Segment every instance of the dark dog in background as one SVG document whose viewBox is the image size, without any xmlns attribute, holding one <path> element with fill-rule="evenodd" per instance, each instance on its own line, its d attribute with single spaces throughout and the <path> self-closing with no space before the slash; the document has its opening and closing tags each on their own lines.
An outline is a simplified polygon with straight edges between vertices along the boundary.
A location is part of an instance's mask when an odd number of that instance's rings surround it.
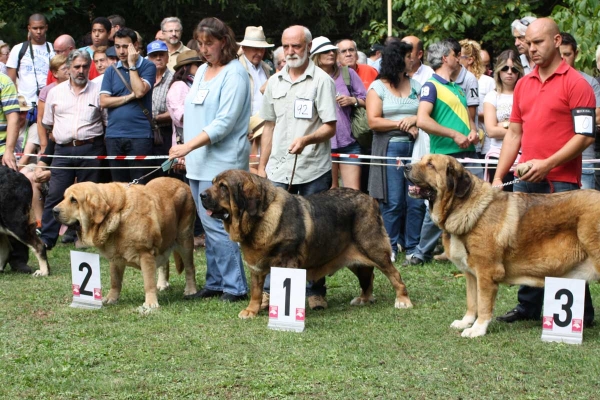
<svg viewBox="0 0 600 400">
<path fill-rule="evenodd" d="M 357 276 L 362 290 L 362 294 L 351 301 L 352 306 L 374 302 L 373 289 L 374 268 L 380 269 L 390 281 L 396 293 L 395 308 L 413 307 L 399 273 L 391 261 L 391 247 L 376 200 L 358 191 L 346 188 L 336 189 L 304 197 L 290 194 L 282 188 L 277 188 L 268 180 L 242 170 L 229 170 L 218 175 L 213 181 L 213 186 L 201 194 L 201 202 L 213 218 L 221 219 L 232 240 L 240 243 L 244 258 L 251 272 L 251 299 L 248 307 L 239 313 L 239 318 L 248 318 L 256 316 L 260 308 L 264 281 L 271 267 L 303 268 L 307 270 L 307 280 L 316 280 L 347 266 Z"/>
<path fill-rule="evenodd" d="M 11 269 L 18 272 L 31 273 L 31 269 L 26 265 L 26 261 L 13 262 L 10 256 L 11 248 L 9 236 L 15 239 L 31 248 L 38 260 L 39 268 L 33 276 L 48 276 L 49 268 L 46 252 L 46 248 L 35 232 L 36 228 L 35 219 L 32 214 L 31 206 L 33 193 L 30 181 L 24 175 L 5 166 L 0 166 L 0 271 L 3 271 L 7 262 L 11 264 Z"/>
</svg>

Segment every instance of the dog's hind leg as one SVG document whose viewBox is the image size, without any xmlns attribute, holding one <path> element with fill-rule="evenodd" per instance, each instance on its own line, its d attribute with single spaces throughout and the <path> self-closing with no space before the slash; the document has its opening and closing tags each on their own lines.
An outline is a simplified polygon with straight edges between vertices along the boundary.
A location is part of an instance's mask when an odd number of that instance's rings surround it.
<svg viewBox="0 0 600 400">
<path fill-rule="evenodd" d="M 193 260 L 193 236 L 190 246 L 177 246 L 173 254 L 175 259 L 176 269 L 178 273 L 185 271 L 185 280 L 184 297 L 194 295 L 197 291 L 196 275 L 195 266 Z"/>
<path fill-rule="evenodd" d="M 347 267 L 357 276 L 361 290 L 361 294 L 350 302 L 351 305 L 364 305 L 369 303 L 373 303 L 375 300 L 373 293 L 374 267 L 352 266 Z"/>
<path fill-rule="evenodd" d="M 145 300 L 143 307 L 147 309 L 158 308 L 159 306 L 157 295 L 156 270 L 156 259 L 151 253 L 144 253 L 140 255 L 140 266 L 144 282 Z"/>
<path fill-rule="evenodd" d="M 3 272 L 6 265 L 8 261 L 10 254 L 11 246 L 7 236 L 3 234 L 0 234 L 0 272 Z"/>
</svg>

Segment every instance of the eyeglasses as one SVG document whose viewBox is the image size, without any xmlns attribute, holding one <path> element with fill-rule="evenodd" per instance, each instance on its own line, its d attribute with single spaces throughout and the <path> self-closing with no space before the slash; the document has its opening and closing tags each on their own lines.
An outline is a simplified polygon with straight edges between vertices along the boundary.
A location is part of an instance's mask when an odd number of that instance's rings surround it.
<svg viewBox="0 0 600 400">
<path fill-rule="evenodd" d="M 174 29 L 170 30 L 163 30 L 164 33 L 168 33 L 170 34 L 177 33 L 177 34 L 181 32 L 183 30 L 179 29 Z"/>
<path fill-rule="evenodd" d="M 5 56 L 11 54 L 8 52 L 4 53 L 6 52 L 1 52 L 0 55 Z"/>
<path fill-rule="evenodd" d="M 505 72 L 506 72 L 510 69 L 514 74 L 519 74 L 519 73 L 518 69 L 514 67 L 510 67 L 507 65 L 506 65 L 500 69 L 500 71 Z"/>
<path fill-rule="evenodd" d="M 471 57 L 472 56 L 462 55 L 459 57 L 462 59 L 466 59 Z"/>
<path fill-rule="evenodd" d="M 356 49 L 354 48 L 350 48 L 346 49 L 340 50 L 339 49 L 340 53 L 344 54 L 349 53 L 355 53 L 356 51 Z"/>
</svg>

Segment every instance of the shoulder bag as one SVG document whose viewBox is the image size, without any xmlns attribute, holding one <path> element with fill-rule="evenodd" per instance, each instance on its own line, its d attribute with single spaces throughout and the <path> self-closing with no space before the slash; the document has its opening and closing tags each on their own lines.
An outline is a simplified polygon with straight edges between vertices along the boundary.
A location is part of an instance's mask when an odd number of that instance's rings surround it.
<svg viewBox="0 0 600 400">
<path fill-rule="evenodd" d="M 360 107 L 353 107 L 351 115 L 351 129 L 352 135 L 362 148 L 368 149 L 372 148 L 373 134 L 368 124 L 366 108 Z M 347 65 L 341 68 L 344 82 L 351 96 L 356 97 L 352 89 L 351 79 Z"/>
</svg>

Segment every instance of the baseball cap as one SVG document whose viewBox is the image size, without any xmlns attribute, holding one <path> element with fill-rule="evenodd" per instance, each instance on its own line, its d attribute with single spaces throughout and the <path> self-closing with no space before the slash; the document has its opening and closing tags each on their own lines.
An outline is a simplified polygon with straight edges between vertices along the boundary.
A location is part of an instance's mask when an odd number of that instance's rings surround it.
<svg viewBox="0 0 600 400">
<path fill-rule="evenodd" d="M 168 52 L 168 50 L 167 45 L 162 41 L 156 40 L 152 42 L 150 42 L 147 46 L 147 53 L 148 55 L 155 52 Z"/>
</svg>

